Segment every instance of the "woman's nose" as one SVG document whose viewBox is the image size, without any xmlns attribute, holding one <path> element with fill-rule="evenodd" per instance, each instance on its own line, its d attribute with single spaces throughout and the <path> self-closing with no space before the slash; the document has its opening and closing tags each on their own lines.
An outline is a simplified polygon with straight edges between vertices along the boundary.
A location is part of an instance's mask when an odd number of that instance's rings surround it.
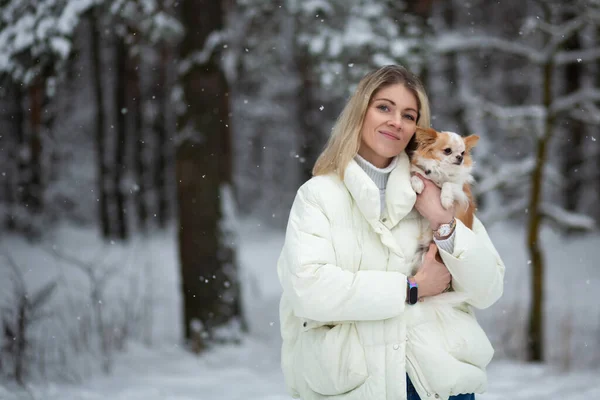
<svg viewBox="0 0 600 400">
<path fill-rule="evenodd" d="M 392 116 L 388 122 L 389 125 L 394 127 L 398 129 L 400 129 L 402 125 L 402 120 L 400 116 Z"/>
</svg>

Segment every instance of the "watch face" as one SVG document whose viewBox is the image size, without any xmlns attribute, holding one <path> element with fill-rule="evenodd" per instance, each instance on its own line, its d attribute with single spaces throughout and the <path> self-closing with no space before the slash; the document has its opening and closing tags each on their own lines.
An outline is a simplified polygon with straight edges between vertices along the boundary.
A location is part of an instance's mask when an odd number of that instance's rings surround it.
<svg viewBox="0 0 600 400">
<path fill-rule="evenodd" d="M 445 225 L 441 225 L 438 230 L 438 235 L 441 236 L 446 236 L 450 233 L 451 229 L 451 228 L 449 224 L 443 224 Z"/>
<path fill-rule="evenodd" d="M 418 288 L 416 287 L 411 287 L 409 290 L 409 304 L 416 304 L 418 300 Z"/>
</svg>

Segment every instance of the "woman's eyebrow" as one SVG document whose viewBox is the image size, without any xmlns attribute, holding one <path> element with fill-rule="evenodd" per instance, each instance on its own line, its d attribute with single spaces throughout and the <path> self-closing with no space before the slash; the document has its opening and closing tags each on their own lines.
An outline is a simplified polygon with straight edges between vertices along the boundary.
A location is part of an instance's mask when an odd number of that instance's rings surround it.
<svg viewBox="0 0 600 400">
<path fill-rule="evenodd" d="M 373 100 L 376 101 L 382 100 L 390 102 L 391 104 L 395 106 L 396 104 L 395 102 L 389 99 L 385 98 L 378 98 Z"/>
<path fill-rule="evenodd" d="M 393 101 L 389 99 L 385 98 L 378 98 L 373 100 L 374 101 L 379 101 L 381 100 L 386 101 L 390 103 L 395 106 L 396 106 L 396 103 Z M 410 108 L 405 108 L 404 111 L 413 111 L 418 114 L 418 111 L 414 109 L 409 107 Z"/>
</svg>

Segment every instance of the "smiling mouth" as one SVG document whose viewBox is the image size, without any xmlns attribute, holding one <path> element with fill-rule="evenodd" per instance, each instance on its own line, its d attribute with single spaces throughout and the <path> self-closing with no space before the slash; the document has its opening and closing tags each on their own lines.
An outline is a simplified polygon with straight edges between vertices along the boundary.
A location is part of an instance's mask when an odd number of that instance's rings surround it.
<svg viewBox="0 0 600 400">
<path fill-rule="evenodd" d="M 389 132 L 385 131 L 379 131 L 379 133 L 391 139 L 396 140 L 400 140 L 400 138 L 393 134 Z"/>
</svg>

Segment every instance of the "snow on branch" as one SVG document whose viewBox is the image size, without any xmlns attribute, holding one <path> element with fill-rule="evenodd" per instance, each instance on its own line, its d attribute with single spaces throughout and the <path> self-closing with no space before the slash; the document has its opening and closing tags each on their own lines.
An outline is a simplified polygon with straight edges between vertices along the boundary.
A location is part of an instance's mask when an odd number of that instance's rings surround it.
<svg viewBox="0 0 600 400">
<path fill-rule="evenodd" d="M 583 27 L 587 23 L 589 19 L 587 14 L 584 14 L 558 25 L 551 24 L 536 17 L 531 17 L 527 18 L 521 30 L 524 32 L 530 33 L 536 29 L 553 36 L 563 38 L 571 35 Z"/>
<path fill-rule="evenodd" d="M 210 34 L 205 43 L 201 51 L 198 51 L 191 54 L 185 59 L 180 62 L 179 69 L 178 71 L 180 76 L 187 74 L 195 65 L 203 65 L 209 61 L 214 52 L 217 47 L 225 42 L 226 34 L 221 31 L 215 31 Z"/>
<path fill-rule="evenodd" d="M 540 207 L 540 211 L 542 215 L 564 229 L 574 229 L 591 230 L 595 229 L 595 223 L 594 219 L 586 215 L 569 211 L 562 208 L 556 205 L 547 203 L 542 203 Z"/>
<path fill-rule="evenodd" d="M 57 63 L 64 62 L 70 54 L 72 49 L 72 38 L 75 30 L 83 14 L 95 4 L 95 0 L 84 0 L 76 1 L 57 0 L 53 1 L 37 1 L 35 6 L 29 7 L 20 7 L 21 3 L 14 1 L 6 5 L 0 14 L 0 72 L 10 73 L 16 80 L 27 82 L 33 78 L 38 70 L 44 67 L 43 63 Z"/>
<path fill-rule="evenodd" d="M 550 32 L 552 36 L 548 43 L 545 47 L 544 52 L 547 54 L 551 54 L 555 53 L 557 48 L 571 38 L 575 34 L 584 27 L 587 22 L 587 18 L 585 14 L 582 14 L 577 17 L 565 22 L 563 24 L 554 26 L 550 25 Z"/>
<path fill-rule="evenodd" d="M 514 182 L 520 178 L 530 174 L 533 170 L 535 166 L 535 160 L 531 157 L 517 162 L 505 164 L 496 172 L 488 176 L 476 185 L 474 190 L 477 195 L 485 193 Z"/>
<path fill-rule="evenodd" d="M 600 125 L 600 108 L 594 104 L 590 102 L 585 103 L 581 109 L 577 108 L 573 109 L 570 113 L 570 117 L 571 117 L 581 122 L 588 124 L 596 125 Z"/>
<path fill-rule="evenodd" d="M 578 62 L 591 62 L 600 59 L 600 46 L 595 48 L 573 51 L 564 51 L 558 52 L 554 58 L 555 64 L 560 65 L 568 64 Z"/>
<path fill-rule="evenodd" d="M 579 104 L 583 103 L 594 102 L 600 101 L 600 89 L 594 88 L 587 88 L 585 89 L 581 89 L 572 93 L 568 95 L 557 98 L 550 106 L 550 112 L 555 114 L 574 108 Z"/>
<path fill-rule="evenodd" d="M 459 33 L 448 33 L 440 38 L 436 38 L 430 44 L 434 51 L 442 54 L 462 51 L 475 50 L 496 50 L 515 55 L 524 57 L 537 64 L 541 64 L 547 61 L 547 56 L 543 53 L 531 47 L 515 42 L 496 37 L 484 36 L 469 36 Z"/>
<path fill-rule="evenodd" d="M 480 214 L 480 219 L 484 221 L 486 225 L 490 225 L 496 222 L 510 219 L 513 216 L 524 211 L 528 204 L 529 199 L 525 197 L 517 199 L 505 206 L 501 208 L 497 208 L 493 210 L 486 210 L 486 212 Z"/>
<path fill-rule="evenodd" d="M 545 117 L 546 111 L 542 105 L 507 106 L 503 106 L 476 96 L 464 100 L 471 105 L 478 108 L 487 113 L 499 119 L 513 119 L 534 118 L 541 119 Z"/>
</svg>

